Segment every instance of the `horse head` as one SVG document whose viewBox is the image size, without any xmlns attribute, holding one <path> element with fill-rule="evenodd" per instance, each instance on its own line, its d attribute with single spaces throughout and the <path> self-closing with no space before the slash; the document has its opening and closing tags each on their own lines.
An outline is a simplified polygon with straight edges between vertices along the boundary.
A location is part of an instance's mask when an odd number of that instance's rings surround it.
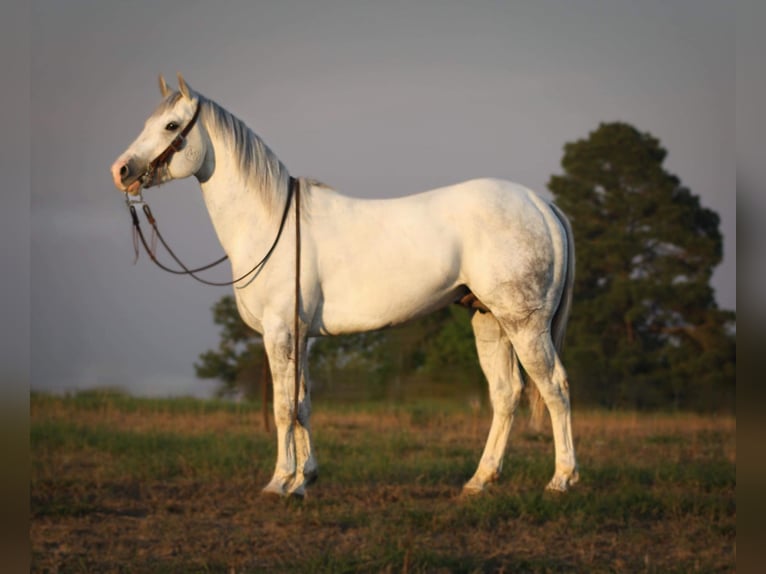
<svg viewBox="0 0 766 574">
<path fill-rule="evenodd" d="M 199 115 L 200 97 L 188 87 L 182 76 L 178 73 L 178 91 L 171 91 L 163 77 L 159 77 L 160 91 L 164 99 L 146 121 L 143 130 L 133 143 L 123 152 L 111 166 L 111 172 L 115 186 L 121 191 L 131 194 L 139 194 L 142 188 L 152 187 L 173 179 L 182 179 L 198 173 L 204 165 L 207 147 L 204 134 L 197 121 Z"/>
</svg>

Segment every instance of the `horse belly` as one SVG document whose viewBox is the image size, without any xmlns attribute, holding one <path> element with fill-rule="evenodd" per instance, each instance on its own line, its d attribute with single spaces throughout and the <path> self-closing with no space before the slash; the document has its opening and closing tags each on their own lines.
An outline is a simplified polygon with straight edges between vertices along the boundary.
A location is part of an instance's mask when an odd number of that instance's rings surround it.
<svg viewBox="0 0 766 574">
<path fill-rule="evenodd" d="M 346 269 L 336 271 L 332 280 L 323 285 L 322 294 L 323 301 L 315 322 L 318 331 L 324 334 L 345 334 L 379 329 L 400 324 L 438 309 L 456 300 L 461 293 L 459 260 L 454 253 L 445 253 L 440 257 L 424 253 L 388 260 L 384 257 L 372 257 L 364 264 L 349 265 Z"/>
</svg>

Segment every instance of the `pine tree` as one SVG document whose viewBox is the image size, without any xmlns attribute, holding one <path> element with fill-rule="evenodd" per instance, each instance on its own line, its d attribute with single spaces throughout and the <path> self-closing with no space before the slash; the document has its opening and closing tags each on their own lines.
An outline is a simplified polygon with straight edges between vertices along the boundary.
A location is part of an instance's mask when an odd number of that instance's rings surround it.
<svg viewBox="0 0 766 574">
<path fill-rule="evenodd" d="M 564 358 L 572 381 L 573 397 L 610 406 L 648 407 L 675 406 L 714 408 L 724 400 L 733 405 L 735 349 L 734 313 L 718 309 L 709 279 L 723 256 L 718 214 L 700 204 L 699 198 L 685 188 L 677 177 L 663 169 L 666 152 L 655 137 L 624 123 L 602 124 L 584 140 L 566 144 L 562 165 L 565 174 L 553 176 L 548 184 L 555 200 L 571 219 L 578 251 L 574 303 Z"/>
</svg>

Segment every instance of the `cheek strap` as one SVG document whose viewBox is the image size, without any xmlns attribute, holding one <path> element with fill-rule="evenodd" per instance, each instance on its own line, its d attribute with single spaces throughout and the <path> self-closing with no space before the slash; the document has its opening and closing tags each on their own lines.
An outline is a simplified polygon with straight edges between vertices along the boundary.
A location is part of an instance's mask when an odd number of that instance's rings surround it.
<svg viewBox="0 0 766 574">
<path fill-rule="evenodd" d="M 183 149 L 186 137 L 194 126 L 198 118 L 200 110 L 200 104 L 198 100 L 197 106 L 193 115 L 189 122 L 185 127 L 172 141 L 169 146 L 152 161 L 149 165 L 149 171 L 156 172 L 162 166 L 167 167 L 173 155 L 177 152 Z"/>
</svg>

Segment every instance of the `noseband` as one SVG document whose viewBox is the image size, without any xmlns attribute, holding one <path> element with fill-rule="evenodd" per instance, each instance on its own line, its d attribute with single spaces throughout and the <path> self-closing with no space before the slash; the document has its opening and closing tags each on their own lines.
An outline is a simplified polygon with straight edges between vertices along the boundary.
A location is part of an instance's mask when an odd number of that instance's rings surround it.
<svg viewBox="0 0 766 574">
<path fill-rule="evenodd" d="M 147 185 L 155 185 L 160 183 L 160 170 L 166 171 L 174 154 L 182 149 L 187 136 L 195 125 L 200 113 L 200 104 L 198 100 L 195 111 L 189 122 L 185 127 L 171 142 L 168 147 L 153 160 L 149 164 L 146 170 L 139 178 L 143 187 Z"/>
</svg>

